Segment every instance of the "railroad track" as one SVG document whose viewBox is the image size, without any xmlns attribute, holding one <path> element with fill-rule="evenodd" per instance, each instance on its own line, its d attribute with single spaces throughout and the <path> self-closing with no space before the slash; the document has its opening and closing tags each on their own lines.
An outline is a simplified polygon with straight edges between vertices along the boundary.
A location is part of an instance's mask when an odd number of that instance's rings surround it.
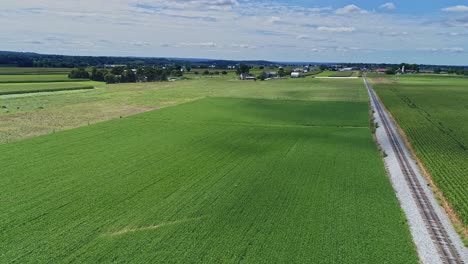
<svg viewBox="0 0 468 264">
<path fill-rule="evenodd" d="M 452 242 L 448 233 L 440 219 L 436 213 L 434 208 L 424 190 L 414 170 L 409 161 L 408 157 L 404 151 L 397 136 L 396 131 L 392 130 L 392 127 L 383 107 L 381 102 L 368 82 L 367 78 L 364 76 L 364 81 L 376 109 L 380 117 L 381 121 L 389 140 L 407 184 L 410 189 L 419 211 L 431 238 L 439 254 L 441 261 L 448 264 L 460 264 L 464 263 L 457 249 Z"/>
</svg>

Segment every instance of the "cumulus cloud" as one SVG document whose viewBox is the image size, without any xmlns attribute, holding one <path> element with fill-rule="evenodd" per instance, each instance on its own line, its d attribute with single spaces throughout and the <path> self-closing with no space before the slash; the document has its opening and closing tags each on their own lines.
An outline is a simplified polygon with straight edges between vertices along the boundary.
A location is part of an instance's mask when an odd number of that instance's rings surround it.
<svg viewBox="0 0 468 264">
<path fill-rule="evenodd" d="M 320 26 L 322 27 L 317 27 L 317 31 L 328 32 L 352 32 L 356 31 L 356 28 L 352 27 L 332 27 Z"/>
<path fill-rule="evenodd" d="M 396 9 L 396 5 L 392 2 L 387 2 L 387 3 L 380 5 L 380 7 L 378 8 L 383 9 L 390 10 L 394 10 Z"/>
<path fill-rule="evenodd" d="M 443 10 L 441 11 L 450 12 L 468 12 L 468 6 L 462 5 L 456 5 L 458 6 L 453 6 L 441 9 Z"/>
<path fill-rule="evenodd" d="M 342 8 L 337 9 L 335 12 L 335 13 L 339 15 L 352 14 L 365 14 L 369 12 L 353 4 L 350 5 L 348 5 Z"/>
</svg>

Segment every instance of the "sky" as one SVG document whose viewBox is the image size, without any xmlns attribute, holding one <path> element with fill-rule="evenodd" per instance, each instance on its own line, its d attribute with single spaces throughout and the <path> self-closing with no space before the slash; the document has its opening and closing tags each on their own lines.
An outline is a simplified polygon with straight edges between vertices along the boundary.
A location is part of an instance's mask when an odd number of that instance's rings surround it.
<svg viewBox="0 0 468 264">
<path fill-rule="evenodd" d="M 37 52 L 51 54 L 104 56 L 126 56 L 200 58 L 242 60 L 329 62 L 411 63 L 451 65 L 468 65 L 468 0 L 371 0 L 229 0 L 37 0 L 16 0 L 3 2 L 0 11 L 0 50 Z"/>
</svg>

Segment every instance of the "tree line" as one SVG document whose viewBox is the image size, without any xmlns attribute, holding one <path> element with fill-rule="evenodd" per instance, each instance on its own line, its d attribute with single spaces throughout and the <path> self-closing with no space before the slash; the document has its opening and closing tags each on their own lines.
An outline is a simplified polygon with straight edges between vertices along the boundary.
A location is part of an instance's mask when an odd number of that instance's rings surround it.
<svg viewBox="0 0 468 264">
<path fill-rule="evenodd" d="M 118 83 L 147 82 L 155 82 L 168 81 L 168 77 L 183 77 L 182 66 L 168 67 L 159 67 L 149 66 L 134 68 L 126 66 L 118 66 L 110 69 L 111 70 L 94 67 L 89 72 L 84 68 L 73 69 L 68 76 L 70 79 L 89 79 L 95 81 L 105 82 L 109 84 Z"/>
</svg>

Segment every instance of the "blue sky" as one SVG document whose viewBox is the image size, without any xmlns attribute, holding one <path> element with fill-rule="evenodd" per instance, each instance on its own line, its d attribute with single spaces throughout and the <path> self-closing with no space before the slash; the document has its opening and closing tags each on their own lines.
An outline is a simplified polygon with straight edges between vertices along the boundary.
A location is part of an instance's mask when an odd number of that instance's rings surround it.
<svg viewBox="0 0 468 264">
<path fill-rule="evenodd" d="M 302 0 L 253 0 L 88 0 L 72 1 L 66 0 L 21 0 L 4 2 L 0 11 L 0 23 L 7 26 L 0 27 L 0 50 L 30 51 L 55 54 L 208 58 L 241 60 L 250 59 L 260 59 L 278 61 L 296 61 L 418 63 L 468 65 L 468 0 L 415 0 L 411 1 L 329 0 L 306 1 Z"/>
</svg>

